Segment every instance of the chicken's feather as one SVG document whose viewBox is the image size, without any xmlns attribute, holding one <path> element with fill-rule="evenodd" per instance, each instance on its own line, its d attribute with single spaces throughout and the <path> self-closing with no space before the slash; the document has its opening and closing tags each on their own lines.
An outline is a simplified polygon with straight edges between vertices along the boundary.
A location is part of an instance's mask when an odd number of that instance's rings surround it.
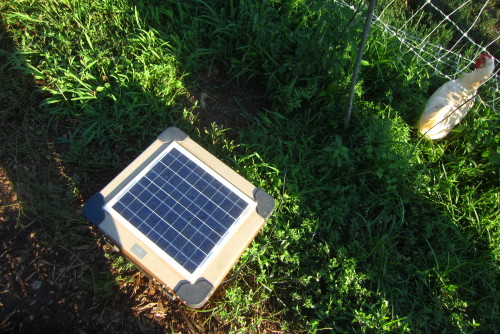
<svg viewBox="0 0 500 334">
<path fill-rule="evenodd" d="M 447 121 L 446 115 L 449 114 L 452 109 L 449 104 L 441 103 L 440 105 L 434 104 L 432 109 L 428 109 L 429 112 L 428 117 L 422 117 L 419 122 L 418 128 L 420 132 L 434 139 L 437 139 L 443 137 L 439 134 L 442 132 L 443 123 L 446 123 Z"/>
<path fill-rule="evenodd" d="M 456 124 L 458 124 L 467 113 L 474 101 L 470 98 L 475 94 L 475 90 L 466 90 L 453 80 L 448 82 L 443 85 L 430 97 L 418 124 L 418 128 L 421 133 L 425 133 L 430 139 L 440 139 L 446 136 Z"/>
</svg>

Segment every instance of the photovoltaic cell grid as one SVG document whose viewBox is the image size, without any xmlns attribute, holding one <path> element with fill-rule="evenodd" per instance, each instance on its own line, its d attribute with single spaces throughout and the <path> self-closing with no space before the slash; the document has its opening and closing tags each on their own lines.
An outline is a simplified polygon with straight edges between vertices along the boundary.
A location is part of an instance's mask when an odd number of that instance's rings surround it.
<svg viewBox="0 0 500 334">
<path fill-rule="evenodd" d="M 177 149 L 173 148 L 156 163 L 151 169 L 123 194 L 112 207 L 118 213 L 191 274 L 201 265 L 228 230 L 237 220 L 249 204 L 234 192 Z"/>
</svg>

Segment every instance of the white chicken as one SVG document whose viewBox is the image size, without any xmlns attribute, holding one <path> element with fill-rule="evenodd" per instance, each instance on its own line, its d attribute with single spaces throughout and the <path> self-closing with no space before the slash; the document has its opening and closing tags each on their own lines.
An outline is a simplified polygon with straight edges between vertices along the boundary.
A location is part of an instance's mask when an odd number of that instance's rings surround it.
<svg viewBox="0 0 500 334">
<path fill-rule="evenodd" d="M 434 140 L 444 138 L 465 116 L 474 103 L 474 98 L 478 88 L 482 84 L 492 75 L 495 66 L 493 58 L 486 54 L 481 54 L 479 58 L 476 62 L 476 68 L 473 72 L 465 74 L 457 80 L 450 81 L 444 84 L 430 97 L 422 114 L 418 122 L 418 128 L 419 132 Z"/>
</svg>

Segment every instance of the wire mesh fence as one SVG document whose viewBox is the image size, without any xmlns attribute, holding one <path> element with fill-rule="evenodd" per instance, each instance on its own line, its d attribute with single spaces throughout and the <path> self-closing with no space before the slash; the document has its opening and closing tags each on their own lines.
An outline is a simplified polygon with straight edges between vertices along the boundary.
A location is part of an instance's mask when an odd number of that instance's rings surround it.
<svg viewBox="0 0 500 334">
<path fill-rule="evenodd" d="M 499 8 L 494 1 L 488 0 L 481 1 L 461 0 L 445 2 L 437 0 L 399 0 L 379 1 L 371 24 L 378 29 L 389 38 L 396 39 L 400 44 L 400 51 L 414 53 L 420 62 L 433 70 L 435 74 L 451 80 L 457 79 L 464 73 L 469 72 L 472 65 L 481 53 L 487 53 L 496 58 L 499 48 L 500 37 L 498 20 L 495 18 Z M 482 86 L 481 90 L 489 93 L 480 95 L 479 100 L 495 110 L 499 100 L 498 91 L 498 67 L 493 74 Z M 353 13 L 358 12 L 358 7 L 363 3 L 354 1 L 334 0 L 340 7 L 352 9 Z M 488 27 L 479 27 L 483 25 Z"/>
</svg>

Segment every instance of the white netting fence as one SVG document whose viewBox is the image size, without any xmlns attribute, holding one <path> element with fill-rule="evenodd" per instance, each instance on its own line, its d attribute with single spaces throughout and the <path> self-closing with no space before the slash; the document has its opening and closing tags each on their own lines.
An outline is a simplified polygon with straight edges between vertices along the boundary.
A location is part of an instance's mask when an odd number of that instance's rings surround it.
<svg viewBox="0 0 500 334">
<path fill-rule="evenodd" d="M 400 21 L 397 28 L 393 22 L 394 6 L 409 6 L 410 1 L 399 1 L 391 0 L 379 5 L 374 15 L 373 24 L 377 26 L 391 38 L 397 38 L 400 43 L 402 52 L 413 52 L 421 62 L 430 67 L 438 74 L 450 80 L 456 79 L 464 72 L 469 72 L 471 66 L 482 52 L 488 53 L 495 58 L 495 72 L 484 85 L 482 89 L 492 90 L 488 98 L 479 100 L 495 110 L 499 99 L 498 74 L 500 67 L 497 56 L 500 37 L 498 33 L 498 23 L 494 24 L 493 29 L 497 32 L 486 42 L 478 42 L 472 37 L 471 33 L 487 10 L 496 10 L 494 1 L 488 0 L 482 0 L 479 7 L 476 0 L 464 0 L 456 7 L 446 10 L 441 7 L 436 0 L 426 0 L 415 8 L 408 10 L 409 15 Z M 469 8 L 467 21 L 463 20 L 458 24 L 455 19 L 460 10 L 470 6 L 473 1 L 476 11 Z M 444 28 L 455 37 L 445 45 L 441 45 L 442 36 Z M 343 0 L 334 0 L 340 5 L 355 10 L 354 6 Z M 425 26 L 428 30 L 423 34 L 416 30 L 417 26 Z M 432 22 L 428 21 L 431 12 L 433 16 Z M 401 10 L 406 8 L 396 8 Z"/>
</svg>

